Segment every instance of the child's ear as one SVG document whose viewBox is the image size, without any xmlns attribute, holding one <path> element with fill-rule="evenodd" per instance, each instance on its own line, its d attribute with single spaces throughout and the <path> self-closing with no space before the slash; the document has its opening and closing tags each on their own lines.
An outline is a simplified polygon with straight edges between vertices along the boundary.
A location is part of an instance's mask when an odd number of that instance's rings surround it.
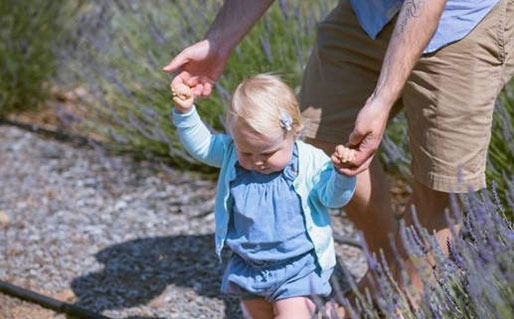
<svg viewBox="0 0 514 319">
<path fill-rule="evenodd" d="M 294 136 L 295 134 L 295 138 L 297 138 L 301 137 L 302 134 L 304 129 L 304 125 L 303 124 L 299 124 L 298 126 L 293 129 L 295 129 Z"/>
</svg>

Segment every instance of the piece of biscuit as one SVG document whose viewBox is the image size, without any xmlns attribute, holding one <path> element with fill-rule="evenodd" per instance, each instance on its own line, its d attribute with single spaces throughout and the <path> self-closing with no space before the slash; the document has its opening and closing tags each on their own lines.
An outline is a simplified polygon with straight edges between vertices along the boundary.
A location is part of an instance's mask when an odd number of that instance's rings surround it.
<svg viewBox="0 0 514 319">
<path fill-rule="evenodd" d="M 186 85 L 179 83 L 172 88 L 172 93 L 173 97 L 177 97 L 182 100 L 189 100 L 192 96 L 192 92 L 190 88 Z"/>
<path fill-rule="evenodd" d="M 352 163 L 355 158 L 355 150 L 343 146 L 339 146 L 341 147 L 338 147 L 337 152 L 339 156 L 340 161 L 344 164 L 347 163 Z"/>
</svg>

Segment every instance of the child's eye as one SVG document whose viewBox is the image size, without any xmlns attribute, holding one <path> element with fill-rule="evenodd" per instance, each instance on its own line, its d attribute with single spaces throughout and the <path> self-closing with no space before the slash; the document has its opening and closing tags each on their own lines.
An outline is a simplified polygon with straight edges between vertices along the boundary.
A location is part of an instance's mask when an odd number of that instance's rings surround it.
<svg viewBox="0 0 514 319">
<path fill-rule="evenodd" d="M 271 151 L 273 152 L 267 152 L 262 154 L 262 156 L 269 157 L 273 155 L 276 151 Z"/>
</svg>

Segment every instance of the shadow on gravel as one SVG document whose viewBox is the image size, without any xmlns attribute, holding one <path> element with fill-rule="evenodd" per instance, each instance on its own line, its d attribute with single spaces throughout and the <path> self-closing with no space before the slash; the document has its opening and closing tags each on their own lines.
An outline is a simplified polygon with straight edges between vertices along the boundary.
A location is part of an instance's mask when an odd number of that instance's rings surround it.
<svg viewBox="0 0 514 319">
<path fill-rule="evenodd" d="M 182 236 L 159 237 L 139 239 L 111 246 L 96 254 L 97 260 L 104 265 L 104 269 L 100 272 L 91 273 L 73 280 L 71 286 L 78 299 L 76 304 L 97 312 L 127 308 L 153 304 L 157 307 L 168 305 L 167 296 L 171 298 L 177 293 L 170 288 L 163 294 L 169 285 L 192 288 L 196 294 L 210 298 L 223 300 L 225 304 L 225 319 L 241 318 L 237 300 L 221 296 L 219 292 L 222 273 L 222 266 L 219 262 L 214 251 L 214 241 L 212 235 L 184 235 Z M 132 319 L 162 319 L 154 317 L 128 317 Z M 210 316 L 199 309 L 198 315 Z M 188 298 L 184 296 L 177 299 L 187 302 Z M 191 306 L 195 307 L 199 303 L 193 301 Z"/>
</svg>

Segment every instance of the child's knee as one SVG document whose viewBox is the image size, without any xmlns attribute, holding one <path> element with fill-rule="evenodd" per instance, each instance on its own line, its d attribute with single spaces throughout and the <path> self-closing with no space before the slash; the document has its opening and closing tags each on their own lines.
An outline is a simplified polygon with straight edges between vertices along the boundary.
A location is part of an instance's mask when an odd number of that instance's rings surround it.
<svg viewBox="0 0 514 319">
<path fill-rule="evenodd" d="M 311 319 L 316 310 L 316 306 L 312 300 L 306 297 L 293 297 L 279 300 L 273 304 L 274 314 L 275 314 L 274 319 L 293 319 L 291 318 L 300 319 Z"/>
</svg>

